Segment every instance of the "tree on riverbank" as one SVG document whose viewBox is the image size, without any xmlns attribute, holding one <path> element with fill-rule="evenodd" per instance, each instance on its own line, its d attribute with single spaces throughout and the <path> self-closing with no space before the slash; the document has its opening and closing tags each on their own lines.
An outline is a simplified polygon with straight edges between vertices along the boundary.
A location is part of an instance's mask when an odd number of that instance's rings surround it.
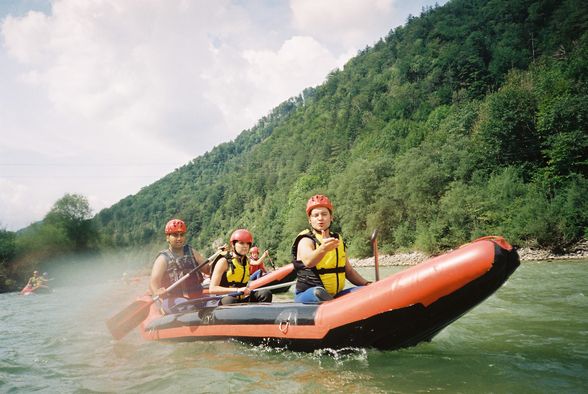
<svg viewBox="0 0 588 394">
<path fill-rule="evenodd" d="M 88 253 L 97 249 L 99 238 L 98 234 L 91 220 L 92 211 L 86 197 L 76 194 L 66 194 L 55 203 L 50 211 L 41 222 L 36 223 L 17 233 L 5 231 L 0 232 L 0 286 L 0 291 L 16 290 L 30 275 L 33 270 L 49 270 L 53 260 L 77 253 Z"/>
<path fill-rule="evenodd" d="M 0 230 L 0 292 L 10 291 L 15 286 L 14 280 L 10 276 L 10 263 L 15 254 L 15 240 L 16 236 L 14 232 L 4 230 Z"/>
</svg>

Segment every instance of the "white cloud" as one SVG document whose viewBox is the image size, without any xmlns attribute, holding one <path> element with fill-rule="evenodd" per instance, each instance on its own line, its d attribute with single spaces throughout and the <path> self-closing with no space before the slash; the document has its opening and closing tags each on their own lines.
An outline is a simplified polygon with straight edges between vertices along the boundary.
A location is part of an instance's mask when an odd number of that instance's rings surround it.
<svg viewBox="0 0 588 394">
<path fill-rule="evenodd" d="M 241 52 L 241 59 L 231 62 L 230 73 L 226 72 L 228 68 L 217 68 L 216 73 L 210 72 L 205 76 L 210 82 L 211 88 L 208 94 L 209 99 L 222 109 L 227 119 L 231 119 L 230 114 L 245 103 L 249 106 L 241 110 L 241 118 L 247 119 L 247 123 L 252 125 L 262 116 L 268 113 L 270 109 L 290 97 L 300 94 L 304 88 L 322 83 L 330 70 L 336 67 L 336 59 L 330 52 L 311 37 L 295 36 L 283 42 L 281 47 L 274 51 L 267 49 L 246 49 Z M 225 62 L 229 55 L 222 50 L 218 57 L 221 62 Z"/>
<path fill-rule="evenodd" d="M 31 203 L 30 196 L 35 194 L 36 190 L 31 190 L 30 187 L 19 182 L 0 178 L 0 189 L 2 192 L 0 199 L 0 230 L 7 229 L 14 229 L 29 225 L 37 218 L 37 220 L 43 218 L 50 208 L 46 201 L 35 200 Z M 4 222 L 5 218 L 9 218 L 10 221 Z"/>
<path fill-rule="evenodd" d="M 232 139 L 287 98 L 298 95 L 304 88 L 322 83 L 330 71 L 340 66 L 360 49 L 373 43 L 406 17 L 394 12 L 394 2 L 390 0 L 341 0 L 243 1 L 217 0 L 212 2 L 173 0 L 126 1 L 114 0 L 52 0 L 50 12 L 26 11 L 18 0 L 6 0 L 13 3 L 17 16 L 0 15 L 1 46 L 0 51 L 0 209 L 0 223 L 11 229 L 17 229 L 42 218 L 55 201 L 66 193 L 79 193 L 87 196 L 96 212 L 149 184 L 218 144 Z M 47 3 L 36 3 L 38 9 L 44 10 Z M 11 8 L 3 2 L 0 12 Z"/>
<path fill-rule="evenodd" d="M 314 37 L 321 42 L 327 43 L 331 47 L 335 47 L 343 49 L 350 48 L 363 48 L 368 45 L 372 45 L 379 38 L 386 35 L 392 27 L 399 23 L 394 24 L 398 19 L 393 0 L 291 0 L 291 6 L 295 26 L 299 29 Z"/>
<path fill-rule="evenodd" d="M 46 15 L 40 12 L 30 11 L 25 18 L 14 18 L 9 16 L 2 22 L 2 33 L 5 39 L 5 45 L 8 53 L 22 63 L 40 63 L 43 58 L 43 54 L 45 47 L 39 47 L 35 42 L 43 41 L 46 37 L 49 28 Z"/>
</svg>

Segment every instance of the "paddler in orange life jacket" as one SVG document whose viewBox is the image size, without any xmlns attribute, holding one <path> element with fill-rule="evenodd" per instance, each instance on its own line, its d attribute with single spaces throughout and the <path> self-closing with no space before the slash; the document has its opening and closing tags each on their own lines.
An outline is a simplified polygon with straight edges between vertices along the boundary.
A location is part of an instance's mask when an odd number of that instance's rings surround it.
<svg viewBox="0 0 588 394">
<path fill-rule="evenodd" d="M 253 235 L 246 229 L 237 229 L 232 234 L 230 238 L 230 252 L 228 253 L 213 264 L 212 272 L 208 291 L 212 294 L 226 295 L 220 299 L 220 304 L 224 305 L 236 303 L 253 302 L 272 302 L 272 295 L 271 291 L 262 289 L 252 292 L 247 286 L 250 279 L 250 266 L 249 259 L 247 255 L 253 242 Z M 228 295 L 235 292 L 239 292 L 243 295 Z"/>
<path fill-rule="evenodd" d="M 269 251 L 266 249 L 260 258 L 259 253 L 259 249 L 256 245 L 250 249 L 250 280 L 255 280 L 267 273 L 267 270 L 264 264 L 264 260 L 269 257 Z"/>
<path fill-rule="evenodd" d="M 350 264 L 346 252 L 346 248 L 341 235 L 331 232 L 330 227 L 333 220 L 333 206 L 328 197 L 318 194 L 310 198 L 307 203 L 306 212 L 310 228 L 299 233 L 292 247 L 292 253 L 294 261 L 294 266 L 297 273 L 297 281 L 295 293 L 295 302 L 310 303 L 318 303 L 338 297 L 358 289 L 359 287 L 344 289 L 346 279 L 356 286 L 365 286 L 371 283 L 362 277 Z"/>
<path fill-rule="evenodd" d="M 191 275 L 179 285 L 169 292 L 165 289 L 194 268 L 204 263 L 206 259 L 198 252 L 186 243 L 187 226 L 182 220 L 172 219 L 165 225 L 165 232 L 168 248 L 159 252 L 154 262 L 150 278 L 150 289 L 153 295 L 160 295 L 162 309 L 166 313 L 176 312 L 182 309 L 181 304 L 186 303 L 189 299 L 196 298 L 202 295 L 202 273 L 209 273 L 211 267 L 207 264 Z"/>
</svg>

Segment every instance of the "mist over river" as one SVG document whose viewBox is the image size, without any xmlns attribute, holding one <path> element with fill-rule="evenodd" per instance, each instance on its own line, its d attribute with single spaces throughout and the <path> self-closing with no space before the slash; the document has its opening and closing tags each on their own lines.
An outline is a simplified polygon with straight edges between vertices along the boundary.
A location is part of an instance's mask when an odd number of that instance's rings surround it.
<svg viewBox="0 0 588 394">
<path fill-rule="evenodd" d="M 483 303 L 449 326 L 430 342 L 398 351 L 382 351 L 367 349 L 328 350 L 307 354 L 246 345 L 234 342 L 205 342 L 171 343 L 144 342 L 136 330 L 120 341 L 113 341 L 105 325 L 105 320 L 128 305 L 147 288 L 147 278 L 125 286 L 118 278 L 89 285 L 58 286 L 53 294 L 22 296 L 17 293 L 0 294 L 0 393 L 101 393 L 116 392 L 137 393 L 220 392 L 291 393 L 347 392 L 360 393 L 389 392 L 393 393 L 444 392 L 580 393 L 588 391 L 588 302 L 586 298 L 588 279 L 588 260 L 566 261 L 524 262 L 501 289 Z M 385 277 L 406 267 L 381 267 L 380 276 Z M 373 268 L 364 267 L 359 270 L 367 278 L 373 278 Z"/>
</svg>

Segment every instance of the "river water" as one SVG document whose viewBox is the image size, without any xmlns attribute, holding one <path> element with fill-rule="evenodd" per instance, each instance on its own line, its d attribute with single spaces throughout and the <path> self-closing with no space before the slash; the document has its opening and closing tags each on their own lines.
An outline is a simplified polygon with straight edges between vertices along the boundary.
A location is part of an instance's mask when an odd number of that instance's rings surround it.
<svg viewBox="0 0 588 394">
<path fill-rule="evenodd" d="M 133 301 L 146 287 L 146 278 L 137 284 L 123 285 L 115 280 L 89 285 L 57 287 L 53 294 L 21 296 L 16 293 L 0 294 L 0 393 L 95 393 L 116 392 L 143 393 L 212 392 L 300 393 L 337 392 L 370 393 L 460 392 L 505 393 L 579 393 L 588 391 L 588 302 L 586 296 L 588 280 L 588 260 L 573 261 L 525 262 L 496 294 L 444 330 L 431 342 L 398 351 L 352 349 L 335 352 L 326 350 L 310 354 L 282 351 L 230 342 L 159 343 L 143 341 L 136 331 L 120 341 L 112 340 L 104 324 L 106 319 Z M 403 268 L 398 267 L 383 267 L 380 276 L 386 276 Z M 361 268 L 367 278 L 372 277 L 372 269 Z"/>
</svg>

